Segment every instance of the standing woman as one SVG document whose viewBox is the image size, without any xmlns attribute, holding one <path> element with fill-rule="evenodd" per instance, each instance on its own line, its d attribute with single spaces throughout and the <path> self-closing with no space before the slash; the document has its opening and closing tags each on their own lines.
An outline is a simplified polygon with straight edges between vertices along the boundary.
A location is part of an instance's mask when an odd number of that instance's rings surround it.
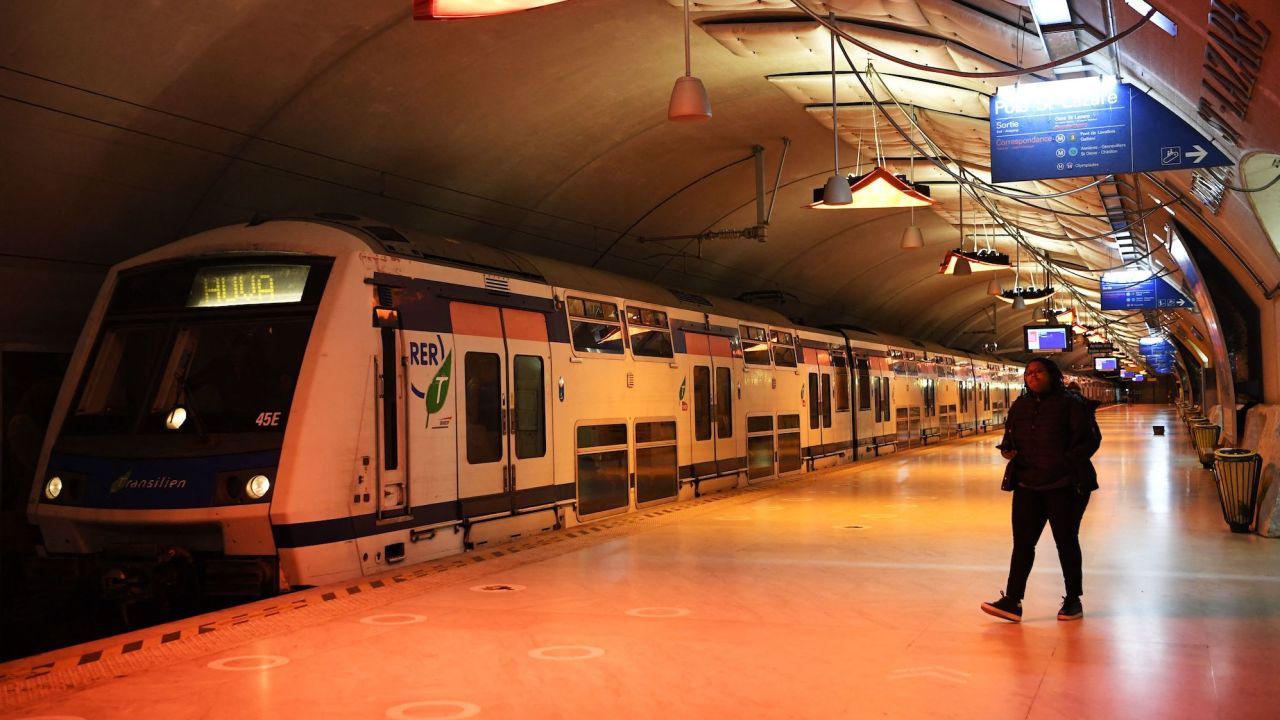
<svg viewBox="0 0 1280 720">
<path fill-rule="evenodd" d="M 997 447 L 1008 462 L 1003 489 L 1012 490 L 1012 522 L 1013 548 L 1006 588 L 1000 599 L 982 604 L 983 612 L 1014 622 L 1021 622 L 1023 597 L 1035 557 L 1035 547 L 1047 522 L 1051 528 L 1064 576 L 1065 594 L 1057 620 L 1074 620 L 1082 618 L 1082 560 L 1078 530 L 1092 490 L 1097 488 L 1096 475 L 1089 460 L 1101 441 L 1089 401 L 1064 387 L 1061 369 L 1048 358 L 1035 358 L 1027 364 L 1024 374 L 1026 391 L 1010 408 L 1002 441 Z"/>
</svg>

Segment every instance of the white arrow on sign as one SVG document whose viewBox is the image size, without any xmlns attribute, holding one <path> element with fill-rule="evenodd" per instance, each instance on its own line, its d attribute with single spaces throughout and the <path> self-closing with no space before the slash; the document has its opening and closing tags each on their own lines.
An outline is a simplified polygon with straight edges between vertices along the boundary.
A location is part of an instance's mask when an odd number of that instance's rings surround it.
<svg viewBox="0 0 1280 720">
<path fill-rule="evenodd" d="M 1186 153 L 1186 157 L 1191 158 L 1197 165 L 1210 153 L 1198 144 L 1193 146 L 1194 150 Z"/>
</svg>

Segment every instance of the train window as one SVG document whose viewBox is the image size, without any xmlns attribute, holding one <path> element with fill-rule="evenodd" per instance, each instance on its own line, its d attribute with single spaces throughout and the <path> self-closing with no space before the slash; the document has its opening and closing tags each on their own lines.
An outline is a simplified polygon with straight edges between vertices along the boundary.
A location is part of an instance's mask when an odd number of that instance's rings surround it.
<svg viewBox="0 0 1280 720">
<path fill-rule="evenodd" d="M 577 428 L 577 459 L 578 511 L 582 516 L 627 506 L 628 502 L 629 485 L 627 447 L 627 426 L 623 422 L 597 425 L 584 425 Z"/>
<path fill-rule="evenodd" d="M 633 355 L 645 357 L 674 358 L 674 352 L 667 312 L 632 306 L 627 306 L 626 311 L 629 339 Z"/>
<path fill-rule="evenodd" d="M 579 426 L 577 430 L 577 444 L 579 448 L 588 448 L 621 445 L 625 445 L 627 441 L 626 424 L 603 424 L 601 425 L 587 425 Z"/>
<path fill-rule="evenodd" d="M 143 327 L 139 328 L 120 328 L 108 330 L 101 341 L 91 370 L 76 407 L 76 416 L 96 415 L 133 418 L 146 399 L 154 366 L 158 362 L 166 332 L 164 327 Z"/>
<path fill-rule="evenodd" d="M 828 373 L 821 376 L 821 409 L 822 427 L 827 428 L 832 427 L 831 377 Z"/>
<path fill-rule="evenodd" d="M 784 473 L 800 469 L 802 462 L 802 451 L 800 435 L 800 416 L 796 414 L 784 415 L 779 414 L 778 419 L 777 445 L 778 449 L 778 473 Z"/>
<path fill-rule="evenodd" d="M 832 361 L 834 380 L 834 412 L 848 412 L 850 408 L 850 389 L 849 385 L 850 377 L 844 352 L 834 352 L 832 356 Z"/>
<path fill-rule="evenodd" d="M 543 358 L 536 356 L 516 355 L 513 360 L 514 398 L 514 416 L 515 452 L 517 458 L 532 458 L 546 456 L 545 423 L 545 392 Z"/>
<path fill-rule="evenodd" d="M 872 379 L 873 393 L 875 400 L 875 405 L 874 422 L 880 422 L 882 418 L 882 401 L 880 391 L 881 378 L 877 376 Z"/>
<path fill-rule="evenodd" d="M 771 340 L 774 362 L 777 367 L 797 367 L 797 357 L 794 336 L 788 332 L 773 330 L 771 334 Z"/>
<path fill-rule="evenodd" d="M 601 354 L 623 354 L 624 347 L 621 323 L 617 303 L 573 297 L 568 297 L 567 307 L 570 318 L 570 328 L 573 346 L 578 352 Z"/>
<path fill-rule="evenodd" d="M 703 441 L 711 439 L 711 404 L 710 381 L 710 368 L 705 366 L 696 366 L 693 368 L 694 384 L 693 392 L 694 426 L 695 440 Z"/>
<path fill-rule="evenodd" d="M 816 429 L 819 427 L 821 408 L 819 393 L 818 373 L 808 373 L 808 386 L 807 390 L 809 402 L 809 429 Z"/>
<path fill-rule="evenodd" d="M 858 410 L 863 411 L 871 409 L 871 380 L 870 376 L 869 363 L 866 358 L 856 358 L 858 385 L 857 383 L 858 399 Z"/>
<path fill-rule="evenodd" d="M 772 432 L 773 428 L 773 417 L 766 415 L 759 416 L 749 416 L 747 419 L 747 433 L 751 433 Z"/>
<path fill-rule="evenodd" d="M 733 403 L 733 386 L 730 368 L 716 368 L 716 408 L 717 438 L 724 438 L 732 437 L 733 433 L 732 407 Z"/>
<path fill-rule="evenodd" d="M 664 422 L 636 422 L 636 444 L 676 442 L 676 426 L 674 421 Z"/>
<path fill-rule="evenodd" d="M 748 364 L 769 366 L 771 363 L 768 336 L 767 332 L 764 328 L 745 325 L 740 325 L 740 333 L 744 362 Z"/>
<path fill-rule="evenodd" d="M 636 501 L 638 505 L 676 497 L 679 488 L 675 421 L 637 422 L 635 424 L 636 447 L 635 456 L 636 486 Z"/>
<path fill-rule="evenodd" d="M 467 460 L 471 465 L 498 461 L 502 456 L 501 362 L 498 355 L 491 353 L 467 352 L 464 361 L 465 385 L 465 413 Z"/>
</svg>

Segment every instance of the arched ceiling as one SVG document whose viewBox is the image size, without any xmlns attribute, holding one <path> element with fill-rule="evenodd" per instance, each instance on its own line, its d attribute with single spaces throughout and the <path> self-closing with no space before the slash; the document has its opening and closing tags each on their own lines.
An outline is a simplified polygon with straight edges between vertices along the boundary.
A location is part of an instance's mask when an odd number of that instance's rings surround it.
<svg viewBox="0 0 1280 720">
<path fill-rule="evenodd" d="M 1111 323 L 1116 340 L 1145 336 L 1151 316 L 1088 314 L 1097 297 L 1097 271 L 1124 263 L 1106 213 L 1135 222 L 1136 243 L 1177 278 L 1176 265 L 1151 237 L 1152 207 L 1190 189 L 1187 171 L 1122 177 L 1088 188 L 1091 178 L 1015 183 L 1007 191 L 1061 197 L 1018 202 L 970 184 L 961 227 L 960 185 L 924 158 L 890 126 L 918 126 L 912 140 L 979 182 L 990 180 L 988 98 L 1015 77 L 979 78 L 911 69 L 847 43 L 844 48 L 875 94 L 873 99 L 840 55 L 836 76 L 841 172 L 865 173 L 875 160 L 930 186 L 935 207 L 913 211 L 926 240 L 922 250 L 898 249 L 911 210 L 814 211 L 803 208 L 833 170 L 829 32 L 786 0 L 703 0 L 693 3 L 692 68 L 709 89 L 715 116 L 706 122 L 678 123 L 665 119 L 671 82 L 684 71 L 681 0 L 575 0 L 503 17 L 449 22 L 413 22 L 410 0 L 227 0 L 197 3 L 76 0 L 0 4 L 0 119 L 5 209 L 0 221 L 0 326 L 9 344 L 57 345 L 75 334 L 107 265 L 192 232 L 261 215 L 341 209 L 447 235 L 579 262 L 675 287 L 732 297 L 754 291 L 780 291 L 781 311 L 806 324 L 848 323 L 964 348 L 1021 346 L 1020 328 L 1040 305 L 1018 311 L 986 294 L 989 274 L 938 275 L 946 250 L 989 246 L 1023 259 L 1023 275 L 1000 274 L 1004 287 L 1053 284 L 1060 291 L 1045 304 L 1077 307 L 1087 324 Z M 1106 37 L 1108 3 L 1120 30 L 1142 20 L 1123 0 L 1070 0 L 1077 24 L 1050 36 L 1022 0 L 807 0 L 818 15 L 833 13 L 840 30 L 891 56 L 964 74 L 1041 65 Z M 1086 56 L 1079 74 L 1120 73 L 1220 140 L 1197 116 L 1210 0 L 1169 0 L 1155 4 L 1180 26 L 1175 38 L 1148 24 L 1110 50 Z M 1275 288 L 1280 276 L 1276 251 L 1248 199 L 1229 193 L 1217 215 L 1193 199 L 1176 206 L 1254 293 Z M 1234 158 L 1277 147 L 1276 112 L 1277 62 L 1265 56 L 1239 147 L 1219 142 Z M 756 223 L 755 145 L 762 147 L 767 206 L 773 207 L 766 240 L 695 236 L 709 231 L 748 228 Z M 1280 8 L 1268 0 L 1239 0 L 1231 7 L 1270 27 L 1280 27 Z M 1008 228 L 1016 227 L 1025 247 L 1017 252 Z"/>
</svg>

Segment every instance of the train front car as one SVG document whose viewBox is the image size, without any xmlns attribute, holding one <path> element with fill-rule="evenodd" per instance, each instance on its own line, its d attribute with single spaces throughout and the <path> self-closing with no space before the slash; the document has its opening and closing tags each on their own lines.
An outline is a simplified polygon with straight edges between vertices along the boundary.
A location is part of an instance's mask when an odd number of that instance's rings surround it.
<svg viewBox="0 0 1280 720">
<path fill-rule="evenodd" d="M 39 527 L 48 566 L 76 572 L 84 589 L 100 591 L 106 601 L 126 602 L 186 592 L 238 595 L 265 595 L 279 590 L 281 576 L 272 510 L 288 515 L 281 498 L 306 496 L 301 477 L 289 467 L 300 451 L 289 443 L 301 434 L 303 404 L 323 402 L 315 346 L 322 327 L 337 331 L 332 287 L 365 245 L 346 232 L 314 223 L 274 222 L 214 230 L 182 240 L 112 268 L 90 315 L 60 393 L 28 507 L 28 518 Z M 327 440 L 342 443 L 340 418 L 335 418 Z M 368 327 L 368 301 L 360 314 Z"/>
</svg>

